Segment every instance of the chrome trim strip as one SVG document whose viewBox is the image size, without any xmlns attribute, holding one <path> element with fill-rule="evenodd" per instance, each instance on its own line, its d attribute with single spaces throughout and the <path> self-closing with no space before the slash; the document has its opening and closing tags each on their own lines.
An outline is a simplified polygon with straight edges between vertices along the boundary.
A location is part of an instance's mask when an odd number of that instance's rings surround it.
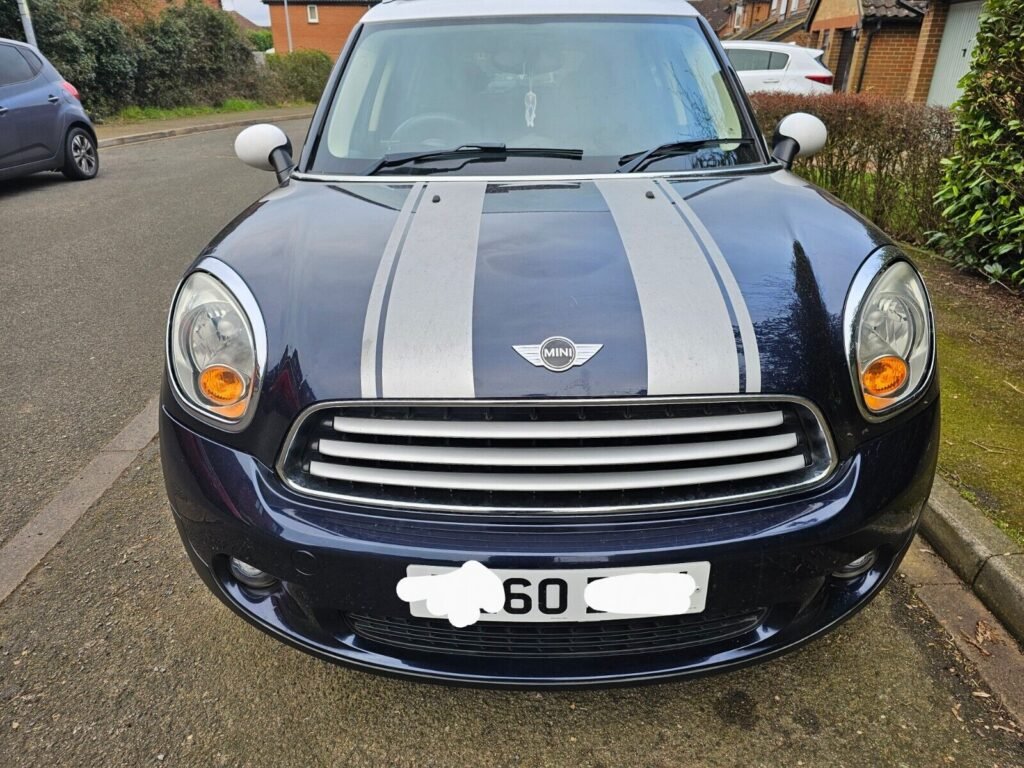
<svg viewBox="0 0 1024 768">
<path fill-rule="evenodd" d="M 595 514 L 599 515 L 644 514 L 661 511 L 683 510 L 701 506 L 716 507 L 739 502 L 770 498 L 810 489 L 827 481 L 839 465 L 834 440 L 823 414 L 813 402 L 799 396 L 758 394 L 721 397 L 698 396 L 681 397 L 565 399 L 534 399 L 438 401 L 397 400 L 393 401 L 343 400 L 322 402 L 309 407 L 296 418 L 285 439 L 275 467 L 278 478 L 290 491 L 302 496 L 366 507 L 441 514 L 447 513 L 477 515 L 487 514 L 515 519 L 563 515 Z M 722 404 L 726 403 L 790 403 L 805 408 L 817 422 L 827 455 L 828 465 L 821 472 L 801 483 L 774 490 L 700 500 L 695 502 L 676 502 L 644 505 L 562 508 L 513 508 L 377 501 L 361 497 L 311 490 L 296 483 L 286 475 L 285 465 L 299 430 L 311 418 L 321 411 L 347 407 L 395 406 L 400 407 L 431 406 L 517 406 L 530 407 L 701 404 Z"/>
<path fill-rule="evenodd" d="M 411 471 L 361 467 L 312 461 L 309 473 L 317 477 L 390 486 L 487 491 L 512 491 L 573 492 L 635 490 L 668 487 L 678 487 L 770 476 L 798 470 L 806 467 L 803 455 L 753 462 L 707 467 L 652 471 L 534 474 Z"/>
<path fill-rule="evenodd" d="M 267 360 L 267 334 L 259 304 L 243 279 L 229 266 L 215 257 L 206 257 L 183 277 L 175 291 L 169 310 L 165 338 L 166 375 L 170 383 L 170 388 L 179 404 L 199 420 L 228 432 L 240 432 L 248 426 L 256 411 Z M 182 392 L 176 379 L 171 354 L 171 336 L 174 313 L 182 288 L 194 272 L 206 272 L 221 282 L 238 302 L 248 320 L 255 351 L 256 368 L 251 385 L 252 395 L 244 416 L 238 422 L 224 419 L 198 407 Z"/>
<path fill-rule="evenodd" d="M 323 456 L 346 459 L 421 464 L 473 466 L 488 469 L 492 467 L 592 467 L 704 460 L 745 456 L 789 450 L 799 445 L 795 432 L 762 437 L 732 440 L 645 446 L 546 448 L 463 448 L 366 443 L 321 439 L 316 451 Z"/>
<path fill-rule="evenodd" d="M 602 181 L 595 184 L 607 203 L 627 256 L 639 300 L 647 354 L 647 392 L 652 395 L 740 391 L 740 373 L 733 324 L 726 301 L 715 274 L 695 236 L 653 180 L 625 178 L 616 182 Z"/>
<path fill-rule="evenodd" d="M 782 412 L 762 413 L 656 419 L 604 420 L 569 422 L 532 422 L 397 420 L 343 417 L 334 417 L 334 429 L 339 432 L 406 437 L 481 439 L 558 439 L 647 437 L 713 433 L 776 427 L 783 423 Z"/>
</svg>

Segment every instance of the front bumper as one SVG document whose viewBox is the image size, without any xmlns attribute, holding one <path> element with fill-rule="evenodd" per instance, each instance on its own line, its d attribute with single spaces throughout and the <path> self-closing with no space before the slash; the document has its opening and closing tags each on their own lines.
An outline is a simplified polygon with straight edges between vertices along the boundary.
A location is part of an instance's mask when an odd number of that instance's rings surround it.
<svg viewBox="0 0 1024 768">
<path fill-rule="evenodd" d="M 802 495 L 715 509 L 658 514 L 643 518 L 606 518 L 508 523 L 467 515 L 427 515 L 337 504 L 301 497 L 287 490 L 271 470 L 252 457 L 212 441 L 162 411 L 160 435 L 165 480 L 177 526 L 198 573 L 218 597 L 249 622 L 284 641 L 320 657 L 379 672 L 468 684 L 535 687 L 615 684 L 693 675 L 731 668 L 784 653 L 833 628 L 865 605 L 892 575 L 913 536 L 934 475 L 938 446 L 938 403 L 863 446 L 841 464 L 827 484 Z M 436 651 L 372 639 L 353 630 L 352 616 L 408 618 L 409 608 L 394 591 L 409 564 L 460 566 L 471 559 L 497 569 L 601 568 L 709 561 L 712 569 L 707 599 L 709 616 L 759 612 L 758 624 L 742 634 L 664 652 L 551 658 Z M 268 592 L 251 592 L 232 579 L 226 563 L 232 555 L 280 578 L 280 586 Z M 872 550 L 878 557 L 869 572 L 848 581 L 831 576 L 839 567 Z"/>
</svg>

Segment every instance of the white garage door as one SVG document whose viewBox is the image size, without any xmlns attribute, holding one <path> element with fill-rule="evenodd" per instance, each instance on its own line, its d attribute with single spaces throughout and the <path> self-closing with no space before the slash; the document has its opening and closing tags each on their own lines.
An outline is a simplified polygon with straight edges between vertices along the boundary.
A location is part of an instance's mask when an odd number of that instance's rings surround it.
<svg viewBox="0 0 1024 768">
<path fill-rule="evenodd" d="M 961 93 L 958 83 L 969 70 L 979 28 L 979 18 L 984 2 L 966 2 L 950 6 L 949 13 L 929 94 L 928 104 L 949 106 L 959 98 Z"/>
</svg>

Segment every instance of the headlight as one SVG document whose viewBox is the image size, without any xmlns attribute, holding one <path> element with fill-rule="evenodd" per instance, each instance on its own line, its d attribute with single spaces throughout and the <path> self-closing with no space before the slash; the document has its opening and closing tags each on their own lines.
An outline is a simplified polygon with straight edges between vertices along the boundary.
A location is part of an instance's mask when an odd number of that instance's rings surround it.
<svg viewBox="0 0 1024 768">
<path fill-rule="evenodd" d="M 258 387 L 263 359 L 260 353 L 265 346 L 262 323 L 253 299 L 242 281 L 219 261 L 214 263 L 219 266 L 220 279 L 207 271 L 194 271 L 180 286 L 171 314 L 168 333 L 168 363 L 176 391 L 184 403 L 223 426 L 239 426 L 252 407 Z M 241 292 L 257 321 L 259 334 L 254 333 L 253 322 L 237 296 Z M 225 282 L 231 283 L 234 291 L 229 289 Z"/>
<path fill-rule="evenodd" d="M 853 310 L 852 320 L 848 315 L 851 328 L 853 378 L 863 405 L 870 414 L 882 416 L 913 400 L 926 386 L 930 378 L 934 356 L 933 325 L 931 309 L 925 287 L 916 270 L 905 260 L 891 261 L 878 272 L 878 261 L 873 260 L 865 266 L 855 282 L 848 311 Z M 858 285 L 868 285 L 859 304 L 854 304 L 859 290 Z"/>
</svg>

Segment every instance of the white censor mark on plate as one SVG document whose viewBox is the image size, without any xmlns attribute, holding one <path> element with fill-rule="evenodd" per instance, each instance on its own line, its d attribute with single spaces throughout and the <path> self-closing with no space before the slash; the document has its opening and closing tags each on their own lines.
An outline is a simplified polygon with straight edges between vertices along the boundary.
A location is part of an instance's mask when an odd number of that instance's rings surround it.
<svg viewBox="0 0 1024 768">
<path fill-rule="evenodd" d="M 500 578 L 485 566 L 476 561 L 470 561 L 457 570 L 441 575 L 407 576 L 398 583 L 397 594 L 403 600 L 410 603 L 426 601 L 427 611 L 439 618 L 447 617 L 454 627 L 463 628 L 478 623 L 482 611 L 497 613 L 502 610 L 505 600 L 503 584 Z"/>
<path fill-rule="evenodd" d="M 658 616 L 682 615 L 690 610 L 692 597 L 697 588 L 696 581 L 691 575 L 683 573 L 638 573 L 607 577 L 587 584 L 584 594 L 587 605 L 597 611 L 616 614 Z"/>
<path fill-rule="evenodd" d="M 427 618 L 447 618 L 454 627 L 463 628 L 481 621 L 549 622 L 556 621 L 577 622 L 678 615 L 703 612 L 710 563 L 692 563 L 679 566 L 650 566 L 638 568 L 564 569 L 542 571 L 490 569 L 475 560 L 458 568 L 411 565 L 397 587 L 397 596 L 410 604 L 412 615 Z"/>
</svg>

